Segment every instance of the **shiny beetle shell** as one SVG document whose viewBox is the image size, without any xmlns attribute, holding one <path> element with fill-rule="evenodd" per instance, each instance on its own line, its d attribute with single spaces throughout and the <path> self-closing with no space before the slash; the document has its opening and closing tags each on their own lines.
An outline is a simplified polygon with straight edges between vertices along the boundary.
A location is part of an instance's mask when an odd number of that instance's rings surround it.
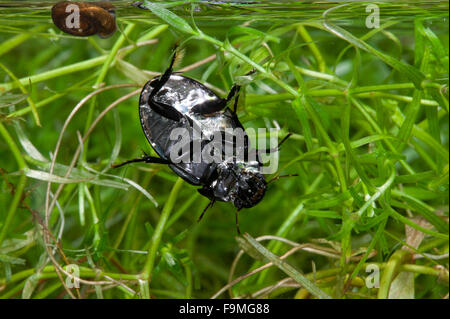
<svg viewBox="0 0 450 319">
<path fill-rule="evenodd" d="M 233 111 L 226 106 L 219 112 L 210 112 L 203 110 L 205 114 L 200 114 L 193 111 L 200 106 L 208 105 L 207 109 L 221 104 L 222 99 L 200 82 L 182 75 L 172 73 L 151 99 L 151 94 L 161 77 L 154 78 L 145 85 L 140 95 L 139 112 L 142 128 L 150 144 L 162 160 L 170 161 L 170 153 L 177 141 L 170 140 L 171 132 L 177 128 L 184 128 L 192 134 L 192 123 L 196 123 L 204 136 L 211 136 L 215 131 L 224 132 L 228 129 L 244 128 Z M 262 164 L 256 161 L 252 162 L 243 162 L 225 161 L 221 163 L 207 163 L 203 162 L 197 163 L 193 162 L 169 164 L 170 168 L 179 176 L 189 183 L 196 186 L 204 186 L 198 192 L 213 201 L 219 201 L 232 202 L 238 210 L 253 207 L 263 199 L 266 188 L 266 182 L 264 176 L 257 171 Z M 177 121 L 164 116 L 153 109 L 155 103 L 166 105 L 170 112 L 176 112 L 183 116 Z M 250 145 L 248 139 L 244 146 L 245 152 L 249 152 Z"/>
<path fill-rule="evenodd" d="M 63 1 L 55 4 L 52 8 L 52 19 L 55 25 L 61 30 L 66 33 L 77 36 L 89 36 L 97 34 L 103 38 L 110 36 L 115 32 L 116 26 L 114 6 L 109 2 L 105 1 L 99 2 L 81 2 Z"/>
</svg>

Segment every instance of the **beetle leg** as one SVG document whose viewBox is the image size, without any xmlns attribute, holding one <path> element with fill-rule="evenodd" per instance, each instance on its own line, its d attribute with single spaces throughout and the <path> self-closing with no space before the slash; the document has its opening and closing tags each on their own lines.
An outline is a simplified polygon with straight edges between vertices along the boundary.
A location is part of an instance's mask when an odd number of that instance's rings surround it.
<svg viewBox="0 0 450 319">
<path fill-rule="evenodd" d="M 140 162 L 150 163 L 167 164 L 171 164 L 171 162 L 162 158 L 149 156 L 145 154 L 140 158 L 129 160 L 119 164 L 114 164 L 110 166 L 113 168 L 117 168 L 131 163 Z"/>
<path fill-rule="evenodd" d="M 202 188 L 196 190 L 200 193 L 200 194 L 206 197 L 211 200 L 215 199 L 214 198 L 214 194 L 213 190 L 209 187 L 207 186 L 203 186 Z"/>
<path fill-rule="evenodd" d="M 173 65 L 175 61 L 176 57 L 176 51 L 175 51 L 172 58 L 169 66 L 167 70 L 161 75 L 159 79 L 152 83 L 152 90 L 149 96 L 148 100 L 148 104 L 152 110 L 165 117 L 175 121 L 179 121 L 182 117 L 182 114 L 172 106 L 154 100 L 154 96 L 158 93 L 169 79 L 173 71 Z"/>
<path fill-rule="evenodd" d="M 223 109 L 227 106 L 228 102 L 231 101 L 234 97 L 239 91 L 241 87 L 237 85 L 233 85 L 226 99 L 221 99 L 218 101 L 207 101 L 203 103 L 196 105 L 190 110 L 194 113 L 201 114 L 211 114 L 219 111 Z M 236 110 L 238 99 L 238 97 L 236 97 L 234 105 L 234 109 L 233 113 L 234 115 Z"/>
<path fill-rule="evenodd" d="M 159 91 L 169 79 L 171 75 L 173 70 L 173 66 L 176 58 L 176 50 L 173 55 L 169 66 L 166 70 L 160 77 L 155 84 L 151 93 L 149 97 L 150 102 L 151 101 L 156 93 L 160 92 Z"/>
<path fill-rule="evenodd" d="M 234 84 L 231 89 L 226 99 L 227 103 L 228 102 L 233 99 L 235 95 L 239 93 L 241 87 L 238 85 Z"/>
<path fill-rule="evenodd" d="M 275 181 L 281 179 L 279 178 L 293 177 L 297 177 L 300 175 L 298 174 L 289 174 L 287 175 L 277 176 L 271 179 L 266 183 L 269 184 Z"/>
<path fill-rule="evenodd" d="M 219 111 L 223 109 L 226 105 L 226 99 L 221 99 L 218 101 L 207 101 L 200 104 L 195 105 L 191 110 L 193 113 L 200 114 L 211 114 Z"/>
<path fill-rule="evenodd" d="M 238 235 L 242 235 L 241 234 L 239 226 L 239 222 L 238 217 L 239 210 L 238 210 L 236 211 L 235 212 L 235 216 L 236 228 Z"/>
<path fill-rule="evenodd" d="M 160 115 L 167 118 L 178 122 L 183 116 L 179 111 L 172 106 L 161 102 L 158 102 L 154 100 L 150 100 L 149 105 L 151 109 Z"/>
<path fill-rule="evenodd" d="M 198 223 L 203 217 L 205 213 L 208 209 L 208 208 L 212 207 L 213 203 L 214 205 L 215 199 L 213 198 L 208 204 L 203 211 L 197 220 Z"/>
<path fill-rule="evenodd" d="M 155 78 L 155 79 L 154 83 L 152 80 L 152 88 L 153 88 L 149 96 L 148 100 L 152 102 L 153 98 L 161 89 L 169 79 L 171 75 L 173 70 L 173 66 L 176 56 L 176 50 L 173 55 L 172 59 L 168 68 L 159 78 Z"/>
<path fill-rule="evenodd" d="M 240 90 L 240 86 L 234 85 L 233 85 L 232 89 L 231 89 L 229 94 L 227 98 L 227 101 L 230 101 L 233 97 L 234 95 L 238 94 Z M 233 114 L 236 115 L 237 108 L 239 97 L 239 95 L 237 95 L 234 102 L 233 110 Z"/>
<path fill-rule="evenodd" d="M 238 85 L 234 84 L 231 89 L 226 99 L 225 100 L 225 104 L 226 104 L 230 101 L 236 96 L 234 103 L 233 110 L 233 114 L 236 114 L 237 107 L 239 96 L 239 92 L 241 87 Z"/>
</svg>

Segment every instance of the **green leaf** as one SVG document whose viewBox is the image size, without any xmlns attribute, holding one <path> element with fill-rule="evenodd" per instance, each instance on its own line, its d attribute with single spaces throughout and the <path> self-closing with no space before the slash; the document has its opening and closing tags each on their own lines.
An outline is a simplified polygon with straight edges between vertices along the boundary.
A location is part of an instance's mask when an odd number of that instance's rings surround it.
<svg viewBox="0 0 450 319">
<path fill-rule="evenodd" d="M 113 181 L 107 180 L 99 180 L 94 177 L 86 178 L 67 178 L 47 173 L 47 172 L 30 169 L 25 169 L 25 175 L 31 178 L 49 182 L 57 183 L 62 184 L 69 184 L 85 182 L 103 186 L 128 190 L 128 186 L 125 184 Z"/>
<path fill-rule="evenodd" d="M 182 283 L 186 286 L 187 285 L 187 281 L 184 275 L 183 270 L 183 269 L 179 260 L 167 249 L 163 249 L 162 255 L 167 265 L 170 272 Z"/>
<path fill-rule="evenodd" d="M 32 157 L 32 158 L 42 162 L 47 162 L 47 160 L 38 150 L 32 143 L 28 138 L 24 132 L 21 125 L 19 123 L 15 123 L 15 130 L 22 147 L 28 155 Z"/>
<path fill-rule="evenodd" d="M 241 246 L 245 241 L 244 247 L 249 248 L 253 255 L 254 253 L 258 254 L 262 258 L 266 259 L 270 261 L 294 280 L 299 283 L 313 295 L 321 299 L 330 299 L 331 297 L 319 288 L 302 274 L 292 266 L 268 250 L 252 237 L 246 232 L 242 237 L 238 236 L 237 239 Z"/>
<path fill-rule="evenodd" d="M 36 287 L 39 280 L 39 274 L 33 274 L 26 280 L 22 293 L 22 297 L 23 299 L 27 299 L 31 298 L 31 296 Z"/>
<path fill-rule="evenodd" d="M 425 28 L 420 20 L 417 20 L 415 24 L 416 30 L 423 37 L 427 39 L 430 43 L 432 48 L 432 52 L 435 56 L 438 63 L 440 63 L 447 71 L 449 68 L 449 60 L 448 55 L 438 36 L 429 28 Z M 416 48 L 418 45 L 423 48 L 425 44 L 421 43 L 416 43 Z"/>
<path fill-rule="evenodd" d="M 420 67 L 420 61 L 422 61 L 424 53 L 424 49 L 425 47 L 423 33 L 424 35 L 423 28 L 424 28 L 420 18 L 416 18 L 414 21 L 414 29 L 415 45 L 415 49 L 414 53 L 415 55 L 414 60 L 416 67 Z"/>
<path fill-rule="evenodd" d="M 0 108 L 7 107 L 11 105 L 14 105 L 19 103 L 26 99 L 28 96 L 28 94 L 10 94 L 8 95 L 0 96 Z"/>
<path fill-rule="evenodd" d="M 338 194 L 334 194 L 328 198 L 314 198 L 314 199 L 307 202 L 307 208 L 310 209 L 318 209 L 329 208 L 334 207 L 340 204 L 341 204 L 350 198 L 351 198 L 351 194 L 347 190 L 346 192 Z"/>
<path fill-rule="evenodd" d="M 341 219 L 341 215 L 334 211 L 316 210 L 306 210 L 305 213 L 306 215 L 316 217 L 322 218 Z"/>
<path fill-rule="evenodd" d="M 145 228 L 149 239 L 150 238 L 151 239 L 154 233 L 154 229 L 152 225 L 148 222 L 146 222 L 145 224 Z"/>
<path fill-rule="evenodd" d="M 129 63 L 121 59 L 117 59 L 116 62 L 115 67 L 121 72 L 129 79 L 135 83 L 144 85 L 149 79 L 150 76 L 144 72 L 140 69 Z"/>
<path fill-rule="evenodd" d="M 260 261 L 264 260 L 264 257 L 252 246 L 242 237 L 240 236 L 236 236 L 235 238 L 240 248 L 244 251 L 251 257 L 256 260 L 260 260 Z"/>
<path fill-rule="evenodd" d="M 299 99 L 297 98 L 292 101 L 292 105 L 294 109 L 301 124 L 307 148 L 308 151 L 312 151 L 314 149 L 314 145 L 312 139 L 312 134 L 307 113 L 304 106 L 307 102 L 306 103 L 305 95 L 302 94 L 301 98 Z"/>
<path fill-rule="evenodd" d="M 397 276 L 392 282 L 389 290 L 389 294 L 388 299 L 414 299 L 414 274 L 409 272 L 400 272 Z"/>
<path fill-rule="evenodd" d="M 403 149 L 404 146 L 408 141 L 410 137 L 418 114 L 420 109 L 420 102 L 422 95 L 422 91 L 416 89 L 413 94 L 413 100 L 406 109 L 405 120 L 402 125 L 397 136 L 404 145 L 398 148 Z"/>
<path fill-rule="evenodd" d="M 22 238 L 13 238 L 4 240 L 3 244 L 0 248 L 0 254 L 6 254 L 10 252 L 16 251 L 28 245 L 29 245 L 36 240 L 36 233 L 34 230 L 30 230 L 25 233 L 21 236 L 20 237 Z"/>
<path fill-rule="evenodd" d="M 402 74 L 406 75 L 414 84 L 416 88 L 421 89 L 421 84 L 425 77 L 422 72 L 413 67 L 379 51 L 374 48 L 344 29 L 340 27 L 329 22 L 325 19 L 323 24 L 328 31 L 333 34 L 357 47 L 378 57 L 384 62 L 392 67 Z"/>
<path fill-rule="evenodd" d="M 184 33 L 195 35 L 197 34 L 189 24 L 183 19 L 178 16 L 172 12 L 166 9 L 159 4 L 150 2 L 145 0 L 144 7 L 150 10 L 156 15 L 164 21 L 173 27 Z"/>
<path fill-rule="evenodd" d="M 280 43 L 280 38 L 268 34 L 256 29 L 244 26 L 235 26 L 231 28 L 230 29 L 228 33 L 231 35 L 231 34 L 244 33 L 249 35 L 254 36 L 255 39 L 263 39 L 268 41 L 272 41 L 276 43 Z"/>
<path fill-rule="evenodd" d="M 26 262 L 25 259 L 24 259 L 3 254 L 0 254 L 0 262 L 4 263 L 13 264 L 23 265 Z"/>
<path fill-rule="evenodd" d="M 429 206 L 418 199 L 403 192 L 397 190 L 393 190 L 393 195 L 399 197 L 406 203 L 411 206 L 412 210 L 413 210 L 421 215 L 426 219 L 433 225 L 435 226 L 437 230 L 445 234 L 449 234 L 449 228 L 448 223 L 439 218 L 439 216 L 435 213 L 435 209 Z"/>
</svg>

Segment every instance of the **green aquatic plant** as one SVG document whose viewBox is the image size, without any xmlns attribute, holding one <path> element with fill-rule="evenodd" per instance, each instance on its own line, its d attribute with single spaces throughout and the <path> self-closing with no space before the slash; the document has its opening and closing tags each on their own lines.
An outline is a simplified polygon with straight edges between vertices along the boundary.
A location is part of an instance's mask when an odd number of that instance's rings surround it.
<svg viewBox="0 0 450 319">
<path fill-rule="evenodd" d="M 220 298 L 224 297 L 313 298 L 441 298 L 448 294 L 448 189 L 449 181 L 448 124 L 448 2 L 434 5 L 378 3 L 381 14 L 379 28 L 366 28 L 366 3 L 353 3 L 344 5 L 283 2 L 266 4 L 226 3 L 205 4 L 198 1 L 156 2 L 144 1 L 139 9 L 117 0 L 117 33 L 109 38 L 81 38 L 62 33 L 51 22 L 48 3 L 25 7 L 6 5 L 0 8 L 0 211 L 0 298 Z M 234 209 L 229 203 L 216 203 L 199 224 L 195 221 L 208 201 L 165 166 L 138 164 L 122 169 L 110 169 L 113 163 L 139 156 L 144 151 L 154 155 L 139 125 L 138 96 L 144 83 L 167 68 L 175 44 L 182 48 L 175 69 L 203 82 L 224 97 L 234 82 L 244 86 L 237 112 L 245 127 L 277 127 L 280 137 L 293 133 L 281 149 L 279 171 L 270 178 L 288 174 L 299 175 L 272 182 L 263 201 L 253 208 L 239 213 L 243 236 L 235 236 Z"/>
</svg>

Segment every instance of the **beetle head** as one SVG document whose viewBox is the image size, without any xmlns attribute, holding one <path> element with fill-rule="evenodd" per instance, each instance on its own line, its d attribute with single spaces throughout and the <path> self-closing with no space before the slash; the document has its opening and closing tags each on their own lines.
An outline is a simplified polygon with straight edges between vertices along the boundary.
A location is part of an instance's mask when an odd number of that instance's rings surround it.
<svg viewBox="0 0 450 319">
<path fill-rule="evenodd" d="M 239 178 L 236 184 L 233 201 L 234 206 L 239 210 L 243 208 L 250 208 L 254 206 L 260 202 L 264 196 L 266 190 L 267 184 L 263 175 L 257 172 L 250 170 L 243 169 L 239 174 Z"/>
</svg>

